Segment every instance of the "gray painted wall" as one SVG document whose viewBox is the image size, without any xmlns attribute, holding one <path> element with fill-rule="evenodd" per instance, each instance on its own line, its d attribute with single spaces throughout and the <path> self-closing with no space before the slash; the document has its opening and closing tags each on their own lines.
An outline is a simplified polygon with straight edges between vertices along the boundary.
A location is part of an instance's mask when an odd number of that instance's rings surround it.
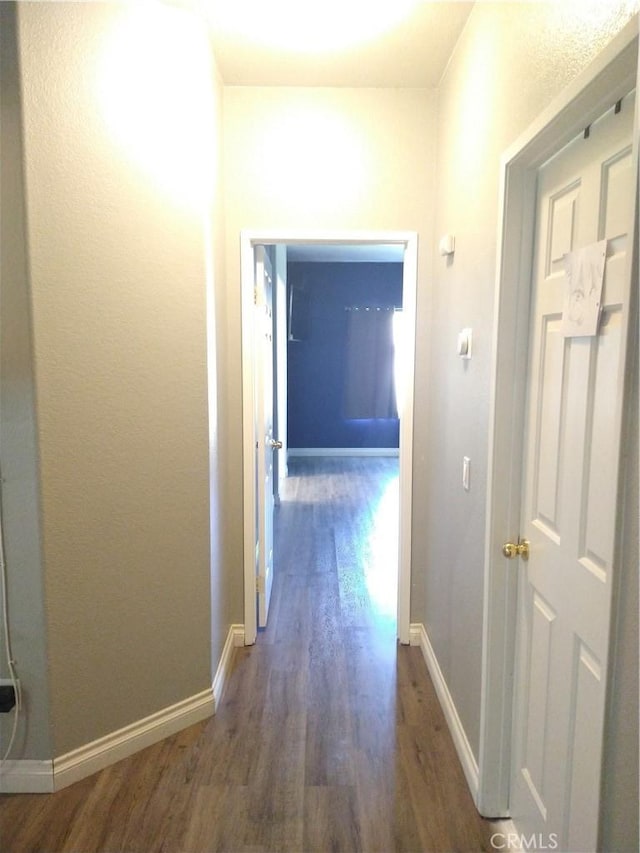
<svg viewBox="0 0 640 853">
<path fill-rule="evenodd" d="M 224 153 L 227 280 L 225 380 L 220 404 L 227 414 L 225 449 L 226 482 L 224 527 L 228 534 L 226 560 L 242 584 L 242 511 L 240 481 L 242 469 L 241 424 L 241 383 L 240 232 L 242 228 L 259 229 L 408 230 L 418 232 L 418 280 L 417 309 L 420 320 L 416 349 L 417 372 L 414 425 L 416 472 L 413 488 L 415 513 L 428 501 L 428 481 L 424 475 L 428 441 L 426 418 L 430 392 L 427 380 L 429 349 L 428 326 L 433 246 L 433 218 L 435 190 L 436 96 L 435 90 L 326 88 L 224 87 Z M 421 534 L 422 519 L 419 513 L 413 527 L 417 542 L 412 554 L 415 566 L 424 566 L 424 538 Z M 412 601 L 417 615 L 424 602 L 424 575 L 417 571 L 412 580 Z"/>
<path fill-rule="evenodd" d="M 436 234 L 453 233 L 456 237 L 456 253 L 452 264 L 437 257 L 434 270 L 430 367 L 427 380 L 431 393 L 428 453 L 422 475 L 435 486 L 421 512 L 421 525 L 413 525 L 426 559 L 414 569 L 425 574 L 425 601 L 411 618 L 424 622 L 471 745 L 477 757 L 479 740 L 484 536 L 491 353 L 496 252 L 500 155 L 571 80 L 577 75 L 626 22 L 639 3 L 599 4 L 481 3 L 474 6 L 439 89 Z M 465 367 L 452 356 L 456 333 L 465 326 L 473 327 L 474 357 Z M 625 648 L 623 681 L 631 676 L 638 633 L 626 629 L 620 641 Z M 463 454 L 472 461 L 472 490 L 465 494 L 460 485 Z M 628 793 L 623 803 L 616 802 L 615 811 L 629 810 L 633 792 Z M 630 743 L 627 759 L 637 769 L 637 751 Z M 615 805 L 605 798 L 604 811 L 611 811 Z M 605 849 L 631 849 L 612 845 Z"/>
<path fill-rule="evenodd" d="M 208 46 L 199 22 L 190 23 L 186 13 L 162 4 L 144 9 L 154 16 L 154 40 L 146 39 L 149 18 L 140 18 L 136 4 L 32 3 L 18 5 L 24 139 L 25 186 L 41 496 L 53 756 L 58 756 L 208 688 L 211 684 L 210 502 L 206 301 L 208 265 L 205 227 L 207 176 L 190 171 L 197 156 L 191 142 L 207 130 L 182 102 L 186 86 L 195 86 L 205 116 L 211 96 Z M 216 647 L 227 627 L 227 616 L 216 612 Z M 118 113 L 133 95 L 146 111 Z M 43 633 L 36 623 L 29 628 L 29 640 L 41 645 Z M 165 56 L 179 54 L 183 45 L 187 53 L 169 67 Z M 183 134 L 173 150 L 163 144 L 175 133 Z M 12 579 L 20 567 L 10 560 Z"/>
<path fill-rule="evenodd" d="M 2 467 L 1 493 L 5 554 L 8 571 L 8 596 L 12 649 L 21 683 L 25 707 L 12 754 L 35 760 L 51 757 L 46 637 L 37 456 L 28 260 L 25 230 L 22 129 L 15 6 L 3 2 L 0 6 L 0 107 L 0 146 L 2 153 L 0 164 L 0 259 L 0 463 Z M 14 718 L 2 715 L 1 755 L 6 751 Z M 0 675 L 9 677 L 3 633 L 0 637 Z"/>
</svg>

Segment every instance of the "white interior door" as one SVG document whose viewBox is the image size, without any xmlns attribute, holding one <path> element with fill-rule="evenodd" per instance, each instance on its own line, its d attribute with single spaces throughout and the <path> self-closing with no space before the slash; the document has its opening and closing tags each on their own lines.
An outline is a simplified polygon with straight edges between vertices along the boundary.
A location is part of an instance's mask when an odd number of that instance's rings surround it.
<svg viewBox="0 0 640 853">
<path fill-rule="evenodd" d="M 519 832 L 540 834 L 537 845 L 556 842 L 556 850 L 594 851 L 596 847 L 612 584 L 615 550 L 617 494 L 629 287 L 630 231 L 634 188 L 631 146 L 634 106 L 634 94 L 627 97 L 618 113 L 613 108 L 591 127 L 587 139 L 582 134 L 539 170 L 527 396 L 527 424 L 521 534 L 530 544 L 529 560 L 519 559 L 516 666 L 511 793 L 511 814 Z M 608 239 L 600 326 L 597 336 L 564 338 L 561 331 L 565 283 L 563 255 L 602 239 Z"/>
<path fill-rule="evenodd" d="M 273 524 L 274 506 L 273 455 L 279 444 L 273 437 L 273 332 L 272 299 L 273 277 L 271 263 L 264 247 L 256 246 L 255 323 L 256 398 L 255 403 L 256 431 L 256 444 L 257 544 L 257 573 L 258 627 L 266 627 L 273 580 Z"/>
<path fill-rule="evenodd" d="M 276 435 L 282 446 L 274 457 L 274 473 L 276 481 L 274 489 L 278 503 L 282 481 L 287 477 L 287 461 L 288 457 L 287 442 L 287 384 L 288 380 L 287 353 L 287 247 L 283 245 L 275 245 L 275 257 L 274 286 L 276 295 L 274 312 L 275 318 L 275 345 L 274 349 L 276 365 L 275 369 L 276 383 L 275 403 L 276 421 Z"/>
</svg>

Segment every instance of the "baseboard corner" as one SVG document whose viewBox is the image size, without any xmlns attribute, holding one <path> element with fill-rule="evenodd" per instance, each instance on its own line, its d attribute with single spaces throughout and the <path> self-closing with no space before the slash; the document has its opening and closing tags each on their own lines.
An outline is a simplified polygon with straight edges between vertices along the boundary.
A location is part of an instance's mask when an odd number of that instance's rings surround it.
<svg viewBox="0 0 640 853">
<path fill-rule="evenodd" d="M 54 775 L 53 762 L 49 760 L 7 760 L 0 769 L 0 794 L 27 794 L 50 793 L 54 792 Z"/>
<path fill-rule="evenodd" d="M 232 669 L 234 648 L 244 646 L 245 634 L 243 625 L 231 624 L 213 682 L 210 688 L 96 740 L 49 761 L 9 760 L 0 770 L 0 793 L 51 793 L 89 776 L 153 744 L 213 715 L 219 706 Z"/>
<path fill-rule="evenodd" d="M 425 629 L 423 623 L 411 623 L 409 626 L 409 646 L 421 646 L 423 633 L 426 635 Z"/>
<path fill-rule="evenodd" d="M 93 774 L 129 756 L 211 716 L 214 712 L 214 701 L 211 687 L 203 691 L 67 753 L 53 760 L 53 789 L 57 791 Z"/>
<path fill-rule="evenodd" d="M 212 690 L 214 705 L 214 713 L 218 710 L 232 669 L 234 648 L 244 646 L 245 636 L 244 625 L 238 624 L 232 624 L 229 628 L 227 636 L 216 671 L 213 681 Z"/>
<path fill-rule="evenodd" d="M 243 624 L 232 624 L 229 630 L 233 637 L 233 645 L 236 647 L 243 647 L 245 644 L 245 629 Z"/>
</svg>

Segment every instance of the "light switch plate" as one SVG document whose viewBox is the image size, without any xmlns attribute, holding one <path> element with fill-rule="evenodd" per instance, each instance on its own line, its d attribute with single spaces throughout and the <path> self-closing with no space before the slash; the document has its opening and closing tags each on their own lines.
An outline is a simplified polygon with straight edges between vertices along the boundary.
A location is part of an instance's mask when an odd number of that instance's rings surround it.
<svg viewBox="0 0 640 853">
<path fill-rule="evenodd" d="M 472 350 L 472 328 L 465 328 L 458 334 L 457 345 L 457 351 L 459 356 L 464 359 L 470 359 Z"/>
<path fill-rule="evenodd" d="M 470 458 L 464 455 L 463 460 L 463 487 L 465 491 L 470 491 Z"/>
<path fill-rule="evenodd" d="M 439 252 L 441 256 L 449 256 L 454 254 L 455 250 L 455 236 L 450 234 L 442 236 L 439 242 Z"/>
</svg>

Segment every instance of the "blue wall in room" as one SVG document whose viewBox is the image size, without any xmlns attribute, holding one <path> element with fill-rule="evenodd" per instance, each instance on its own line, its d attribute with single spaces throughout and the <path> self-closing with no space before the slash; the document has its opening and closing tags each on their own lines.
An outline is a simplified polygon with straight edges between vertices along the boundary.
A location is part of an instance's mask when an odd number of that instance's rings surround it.
<svg viewBox="0 0 640 853">
<path fill-rule="evenodd" d="M 402 303 L 402 263 L 321 263 L 289 262 L 287 269 L 288 289 L 302 289 L 307 296 L 300 302 L 306 318 L 304 340 L 288 341 L 288 444 L 290 448 L 325 448 L 398 447 L 399 419 L 369 420 L 345 420 L 342 415 L 342 405 L 348 306 L 400 307 Z"/>
</svg>

